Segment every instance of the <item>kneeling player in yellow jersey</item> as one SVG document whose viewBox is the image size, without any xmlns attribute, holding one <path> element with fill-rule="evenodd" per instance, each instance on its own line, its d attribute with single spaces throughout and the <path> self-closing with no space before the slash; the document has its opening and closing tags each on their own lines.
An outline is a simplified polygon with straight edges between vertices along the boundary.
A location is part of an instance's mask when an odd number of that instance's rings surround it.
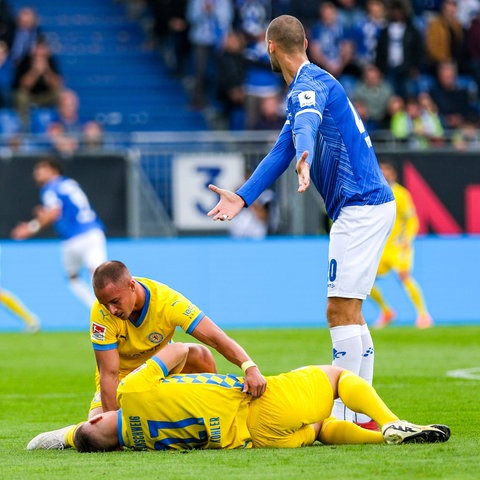
<svg viewBox="0 0 480 480">
<path fill-rule="evenodd" d="M 413 305 L 417 314 L 416 323 L 417 328 L 427 328 L 433 325 L 432 319 L 428 313 L 421 288 L 412 276 L 414 249 L 413 244 L 419 228 L 419 223 L 414 204 L 408 190 L 397 182 L 397 171 L 393 163 L 381 159 L 380 166 L 382 171 L 393 192 L 396 203 L 396 216 L 393 228 L 387 240 L 378 269 L 377 276 L 381 277 L 392 271 L 397 275 Z M 394 320 L 395 312 L 388 304 L 377 284 L 371 290 L 371 298 L 380 308 L 381 312 L 375 326 L 382 329 Z"/>
<path fill-rule="evenodd" d="M 254 399 L 243 391 L 243 377 L 227 374 L 180 374 L 188 355 L 188 344 L 176 343 L 168 345 L 143 365 L 123 379 L 117 390 L 117 401 L 121 409 L 100 414 L 77 425 L 37 435 L 28 445 L 26 449 L 62 449 L 72 438 L 79 452 L 109 451 L 124 447 L 140 450 L 262 448 L 293 448 L 311 445 L 317 440 L 325 444 L 410 443 L 431 443 L 447 441 L 450 435 L 449 427 L 437 424 L 422 426 L 400 420 L 385 404 L 368 382 L 348 371 L 334 366 L 309 366 L 267 378 L 267 389 L 261 397 Z M 334 399 L 340 397 L 351 410 L 370 415 L 382 428 L 382 432 L 364 429 L 354 423 L 330 417 Z"/>
</svg>

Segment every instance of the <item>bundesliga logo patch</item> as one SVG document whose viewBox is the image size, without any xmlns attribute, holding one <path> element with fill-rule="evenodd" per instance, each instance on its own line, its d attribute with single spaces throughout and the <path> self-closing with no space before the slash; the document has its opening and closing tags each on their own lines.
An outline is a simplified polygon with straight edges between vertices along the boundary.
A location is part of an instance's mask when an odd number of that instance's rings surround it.
<svg viewBox="0 0 480 480">
<path fill-rule="evenodd" d="M 94 322 L 92 323 L 92 327 L 91 336 L 92 340 L 100 341 L 104 341 L 106 336 L 107 327 Z"/>
<path fill-rule="evenodd" d="M 300 107 L 311 106 L 315 105 L 315 92 L 313 91 L 304 91 L 299 94 L 298 97 L 300 103 Z"/>
</svg>

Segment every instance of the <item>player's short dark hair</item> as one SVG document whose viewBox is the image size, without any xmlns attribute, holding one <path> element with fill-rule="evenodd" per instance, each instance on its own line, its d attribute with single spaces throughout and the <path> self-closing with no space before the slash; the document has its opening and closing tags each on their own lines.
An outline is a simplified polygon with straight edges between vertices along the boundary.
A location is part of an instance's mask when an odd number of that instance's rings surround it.
<svg viewBox="0 0 480 480">
<path fill-rule="evenodd" d="M 289 15 L 282 15 L 272 20 L 268 27 L 266 35 L 267 40 L 275 41 L 286 53 L 304 50 L 305 44 L 305 31 L 303 25 L 296 17 Z"/>
<path fill-rule="evenodd" d="M 75 447 L 77 451 L 83 453 L 100 452 L 111 451 L 117 447 L 112 445 L 107 445 L 103 439 L 99 436 L 94 435 L 92 431 L 84 426 L 87 424 L 81 424 L 76 430 L 74 436 L 74 441 Z"/>
<path fill-rule="evenodd" d="M 127 274 L 129 277 L 129 272 L 127 266 L 123 262 L 116 260 L 111 260 L 103 263 L 96 268 L 93 274 L 92 281 L 94 289 L 102 289 L 109 283 L 117 283 L 123 279 Z"/>
<path fill-rule="evenodd" d="M 57 174 L 63 175 L 63 169 L 62 165 L 58 159 L 51 157 L 43 157 L 35 163 L 35 167 L 42 165 L 47 165 L 52 169 L 59 173 Z"/>
</svg>

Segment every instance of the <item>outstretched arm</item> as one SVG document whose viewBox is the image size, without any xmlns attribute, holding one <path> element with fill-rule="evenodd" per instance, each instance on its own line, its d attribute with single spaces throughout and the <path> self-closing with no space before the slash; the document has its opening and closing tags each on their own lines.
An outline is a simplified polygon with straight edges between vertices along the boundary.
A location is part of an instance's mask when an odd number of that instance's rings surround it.
<svg viewBox="0 0 480 480">
<path fill-rule="evenodd" d="M 50 208 L 46 208 L 42 206 L 35 207 L 34 218 L 28 222 L 21 222 L 11 231 L 11 237 L 16 240 L 24 240 L 33 236 L 42 229 L 54 223 L 61 213 L 61 207 Z"/>
<path fill-rule="evenodd" d="M 212 217 L 213 221 L 220 220 L 222 221 L 227 220 L 232 220 L 242 209 L 245 205 L 244 199 L 235 193 L 225 189 L 222 189 L 214 185 L 209 185 L 209 189 L 216 193 L 220 196 L 220 200 L 214 208 L 208 212 L 208 216 Z"/>
</svg>

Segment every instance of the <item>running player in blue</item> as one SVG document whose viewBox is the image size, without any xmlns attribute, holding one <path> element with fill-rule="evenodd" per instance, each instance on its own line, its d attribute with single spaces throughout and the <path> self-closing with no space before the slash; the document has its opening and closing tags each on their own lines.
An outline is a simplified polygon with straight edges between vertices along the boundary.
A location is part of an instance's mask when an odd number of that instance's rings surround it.
<svg viewBox="0 0 480 480">
<path fill-rule="evenodd" d="M 348 369 L 371 383 L 373 378 L 374 350 L 371 336 L 362 314 L 362 303 L 372 288 L 382 251 L 395 219 L 395 202 L 391 189 L 380 170 L 371 140 L 359 116 L 339 82 L 326 71 L 309 62 L 306 52 L 308 44 L 303 26 L 297 18 L 283 14 L 271 22 L 266 33 L 266 43 L 273 71 L 281 72 L 289 88 L 287 99 L 287 119 L 274 146 L 247 181 L 235 193 L 210 184 L 209 188 L 220 195 L 219 203 L 207 214 L 214 220 L 232 220 L 243 208 L 248 206 L 285 171 L 295 157 L 299 184 L 298 192 L 304 193 L 312 182 L 323 197 L 328 215 L 333 222 L 330 235 L 328 274 L 328 298 L 326 314 L 333 346 L 333 365 Z M 335 417 L 354 421 L 368 428 L 377 428 L 368 417 L 348 411 L 341 401 L 337 399 L 333 412 Z"/>
<path fill-rule="evenodd" d="M 97 266 L 106 260 L 106 241 L 103 225 L 92 208 L 86 195 L 77 182 L 70 178 L 63 176 L 61 165 L 55 159 L 45 158 L 38 161 L 34 166 L 33 175 L 36 183 L 40 188 L 41 206 L 36 207 L 34 218 L 28 222 L 21 222 L 11 231 L 12 238 L 22 240 L 32 237 L 43 228 L 52 225 L 62 240 L 62 258 L 65 270 L 68 276 L 69 284 L 74 294 L 90 309 L 95 300 L 92 289 L 80 276 L 82 268 L 87 268 L 91 276 Z"/>
</svg>

